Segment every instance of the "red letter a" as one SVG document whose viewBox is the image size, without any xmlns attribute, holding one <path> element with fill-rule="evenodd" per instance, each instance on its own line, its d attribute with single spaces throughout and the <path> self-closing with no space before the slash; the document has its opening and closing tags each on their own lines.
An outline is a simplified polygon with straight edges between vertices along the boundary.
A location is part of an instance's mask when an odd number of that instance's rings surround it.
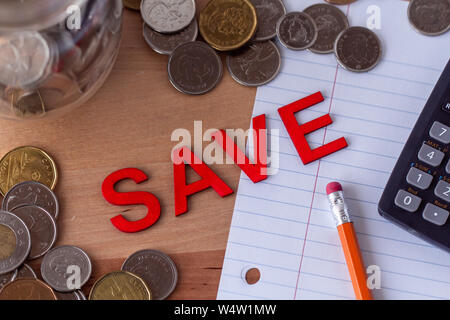
<svg viewBox="0 0 450 320">
<path fill-rule="evenodd" d="M 175 212 L 176 216 L 186 213 L 188 211 L 187 196 L 197 193 L 211 187 L 222 197 L 226 196 L 233 193 L 233 190 L 226 185 L 210 168 L 193 154 L 190 149 L 186 147 L 182 147 L 174 150 L 173 153 L 174 184 Z M 202 179 L 186 186 L 186 164 L 182 161 L 175 161 L 175 159 L 190 159 L 189 164 L 197 174 L 201 176 Z"/>
<path fill-rule="evenodd" d="M 324 99 L 321 93 L 318 92 L 307 97 L 285 106 L 278 109 L 279 114 L 302 161 L 305 165 L 311 162 L 315 161 L 344 148 L 348 146 L 345 138 L 341 138 L 332 142 L 312 150 L 307 141 L 305 135 L 332 124 L 332 119 L 328 114 L 301 125 L 297 121 L 295 117 L 295 113 L 323 101 Z"/>
</svg>

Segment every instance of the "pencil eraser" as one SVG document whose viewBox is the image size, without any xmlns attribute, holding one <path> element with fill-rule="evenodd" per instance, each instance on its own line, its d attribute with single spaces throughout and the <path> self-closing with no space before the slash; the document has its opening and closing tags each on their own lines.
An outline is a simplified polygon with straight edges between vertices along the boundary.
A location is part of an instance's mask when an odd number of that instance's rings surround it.
<svg viewBox="0 0 450 320">
<path fill-rule="evenodd" d="M 342 191 L 343 191 L 341 184 L 337 182 L 332 182 L 328 184 L 326 188 L 326 191 L 328 195 L 335 192 Z"/>
</svg>

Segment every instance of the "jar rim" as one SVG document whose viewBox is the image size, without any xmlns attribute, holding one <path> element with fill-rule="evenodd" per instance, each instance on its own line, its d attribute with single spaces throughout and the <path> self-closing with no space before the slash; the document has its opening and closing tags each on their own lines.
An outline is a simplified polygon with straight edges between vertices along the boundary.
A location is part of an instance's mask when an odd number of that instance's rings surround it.
<svg viewBox="0 0 450 320">
<path fill-rule="evenodd" d="M 31 30 L 40 30 L 45 29 L 62 21 L 69 15 L 68 9 L 74 5 L 81 8 L 89 0 L 24 0 L 18 1 L 0 0 L 0 31 Z"/>
</svg>

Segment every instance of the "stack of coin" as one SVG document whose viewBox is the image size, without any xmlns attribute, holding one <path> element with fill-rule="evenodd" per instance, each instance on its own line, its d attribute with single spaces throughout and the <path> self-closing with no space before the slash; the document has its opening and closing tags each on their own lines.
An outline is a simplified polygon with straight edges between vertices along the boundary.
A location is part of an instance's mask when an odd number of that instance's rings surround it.
<svg viewBox="0 0 450 320">
<path fill-rule="evenodd" d="M 175 264 L 169 256 L 159 251 L 147 249 L 136 252 L 126 259 L 122 266 L 121 271 L 110 272 L 99 279 L 92 288 L 89 297 L 90 300 L 161 300 L 165 299 L 172 293 L 176 286 L 178 278 L 178 272 Z"/>
<path fill-rule="evenodd" d="M 56 184 L 58 176 L 55 163 L 51 157 L 43 150 L 32 147 L 22 147 L 13 150 L 4 156 L 0 161 L 0 191 L 4 196 L 0 213 L 0 300 L 7 299 L 30 299 L 34 300 L 45 299 L 69 299 L 80 300 L 84 297 L 81 291 L 76 291 L 76 287 L 68 287 L 67 278 L 68 267 L 77 268 L 80 274 L 76 284 L 80 287 L 87 282 L 91 273 L 91 265 L 89 257 L 79 248 L 68 246 L 53 249 L 57 236 L 57 229 L 56 220 L 59 214 L 58 199 L 52 190 Z M 23 262 L 27 260 L 33 260 L 44 256 L 41 266 L 41 273 L 46 283 L 38 279 L 32 268 Z"/>
</svg>

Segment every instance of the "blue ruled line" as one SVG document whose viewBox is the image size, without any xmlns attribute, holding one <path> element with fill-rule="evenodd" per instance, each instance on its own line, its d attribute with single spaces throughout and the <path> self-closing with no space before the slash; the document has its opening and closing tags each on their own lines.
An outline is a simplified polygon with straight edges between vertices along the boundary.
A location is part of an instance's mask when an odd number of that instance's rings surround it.
<svg viewBox="0 0 450 320">
<path fill-rule="evenodd" d="M 371 123 L 393 127 L 403 129 L 410 131 L 412 127 L 403 126 L 384 122 L 382 121 L 378 121 L 367 119 L 354 117 L 336 113 L 331 113 L 330 115 L 334 117 L 360 121 Z M 308 109 L 303 111 L 303 112 L 307 111 L 324 115 L 329 113 L 323 111 L 311 109 Z M 267 100 L 263 100 L 258 98 L 254 100 L 256 101 L 274 105 L 280 105 L 277 103 L 271 102 Z"/>
<path fill-rule="evenodd" d="M 368 74 L 379 77 L 408 82 L 415 83 L 423 85 L 432 86 L 434 86 L 434 84 L 426 82 L 415 80 L 409 79 L 393 76 L 381 74 L 370 71 L 366 73 Z M 289 60 L 301 62 L 309 64 L 314 64 L 323 66 L 335 69 L 337 67 L 334 65 L 328 64 L 312 61 L 310 61 L 293 57 L 291 57 L 284 55 L 286 56 L 283 56 L 284 59 Z M 428 67 L 423 67 L 426 68 Z"/>
<path fill-rule="evenodd" d="M 371 104 L 359 101 L 351 100 L 337 97 L 333 97 L 333 100 L 335 100 L 349 103 L 358 105 L 362 105 L 373 108 L 392 111 L 397 112 L 405 113 L 415 115 L 419 115 L 419 112 L 416 112 L 405 109 L 401 109 L 390 107 Z M 307 96 L 312 94 L 316 91 L 312 92 L 309 92 L 297 89 L 290 89 L 276 86 L 272 85 L 265 85 L 266 87 L 274 89 L 278 89 L 303 94 Z M 278 104 L 274 103 L 275 104 L 280 106 L 280 107 L 285 105 L 288 103 L 282 103 Z M 330 97 L 323 95 L 324 99 L 329 99 Z"/>
</svg>

